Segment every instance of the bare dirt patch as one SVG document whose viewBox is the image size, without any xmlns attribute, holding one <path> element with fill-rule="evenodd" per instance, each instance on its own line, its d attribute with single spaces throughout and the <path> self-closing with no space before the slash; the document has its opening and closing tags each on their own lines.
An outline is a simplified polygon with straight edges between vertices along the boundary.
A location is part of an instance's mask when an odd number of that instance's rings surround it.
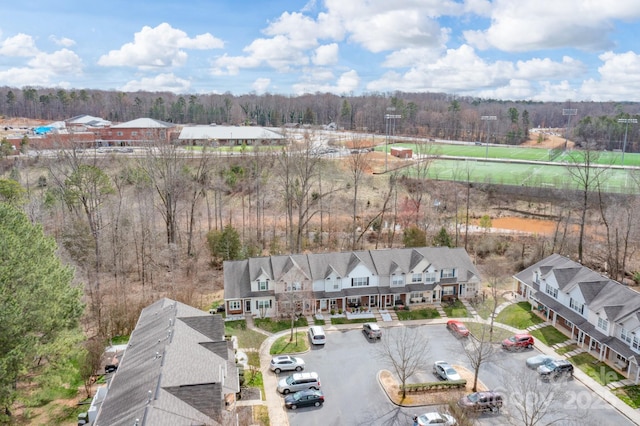
<svg viewBox="0 0 640 426">
<path fill-rule="evenodd" d="M 474 377 L 472 372 L 462 366 L 456 365 L 453 366 L 463 379 L 467 380 L 467 386 L 463 389 L 457 389 L 443 390 L 424 392 L 408 393 L 403 401 L 400 391 L 399 383 L 390 371 L 384 370 L 379 371 L 379 381 L 390 400 L 396 405 L 407 406 L 442 405 L 451 401 L 455 401 L 467 394 L 472 392 L 473 382 Z M 482 391 L 489 390 L 482 382 L 478 381 L 477 390 Z"/>
</svg>

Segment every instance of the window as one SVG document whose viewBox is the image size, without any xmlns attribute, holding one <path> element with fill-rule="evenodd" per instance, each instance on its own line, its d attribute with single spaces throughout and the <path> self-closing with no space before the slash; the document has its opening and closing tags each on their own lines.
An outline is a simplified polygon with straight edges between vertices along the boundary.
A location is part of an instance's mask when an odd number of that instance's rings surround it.
<svg viewBox="0 0 640 426">
<path fill-rule="evenodd" d="M 436 273 L 434 272 L 430 272 L 432 273 L 426 273 L 425 276 L 425 282 L 428 283 L 432 283 L 436 282 Z"/>
<path fill-rule="evenodd" d="M 131 134 L 131 136 L 137 136 L 138 132 L 136 131 L 132 131 Z"/>
<path fill-rule="evenodd" d="M 454 278 L 456 275 L 456 269 L 443 269 L 441 272 L 441 278 Z"/>
<path fill-rule="evenodd" d="M 264 309 L 271 308 L 272 306 L 272 301 L 270 300 L 257 300 L 256 303 L 256 309 Z"/>
<path fill-rule="evenodd" d="M 334 290 L 338 290 L 340 289 L 342 284 L 341 283 L 341 278 L 336 278 L 334 281 L 333 288 Z"/>
<path fill-rule="evenodd" d="M 423 297 L 423 292 L 412 292 L 410 298 L 413 299 L 422 299 Z"/>
<path fill-rule="evenodd" d="M 121 131 L 119 131 L 115 134 L 117 134 L 117 136 L 123 136 L 123 132 Z"/>
<path fill-rule="evenodd" d="M 452 286 L 445 286 L 447 287 L 443 287 L 442 294 L 445 295 L 454 295 L 455 293 L 455 288 Z"/>
<path fill-rule="evenodd" d="M 296 282 L 292 283 L 287 283 L 286 286 L 285 291 L 301 291 L 302 289 L 302 284 L 299 282 Z"/>
<path fill-rule="evenodd" d="M 347 298 L 347 304 L 350 305 L 359 305 L 360 301 L 361 300 L 357 297 L 351 297 Z"/>
<path fill-rule="evenodd" d="M 608 320 L 602 318 L 598 318 L 598 328 L 606 332 L 608 329 Z"/>
<path fill-rule="evenodd" d="M 232 310 L 240 310 L 241 308 L 241 302 L 237 300 L 235 301 L 230 301 L 229 304 L 229 309 Z"/>
<path fill-rule="evenodd" d="M 640 350 L 640 340 L 637 338 L 639 337 L 634 336 L 632 341 L 632 345 L 631 345 L 633 349 Z"/>
<path fill-rule="evenodd" d="M 368 277 L 357 277 L 352 279 L 352 287 L 357 287 L 368 286 L 369 284 L 368 280 L 369 281 Z"/>
<path fill-rule="evenodd" d="M 539 278 L 540 280 L 540 275 L 539 271 L 535 271 L 534 274 L 534 282 L 539 284 L 540 283 Z"/>
<path fill-rule="evenodd" d="M 422 274 L 420 273 L 415 273 L 413 274 L 412 275 L 412 283 L 421 283 L 422 281 Z"/>
<path fill-rule="evenodd" d="M 628 331 L 624 328 L 622 328 L 620 334 L 621 340 L 622 340 L 628 343 L 631 343 L 632 339 L 632 336 L 629 331 Z"/>
<path fill-rule="evenodd" d="M 260 280 L 259 283 L 259 291 L 264 291 L 268 290 L 268 281 L 264 280 Z"/>
<path fill-rule="evenodd" d="M 584 304 L 578 302 L 571 298 L 570 301 L 570 307 L 575 311 L 581 314 L 583 314 L 584 306 Z"/>
<path fill-rule="evenodd" d="M 558 293 L 558 289 L 556 288 L 554 288 L 548 285 L 546 285 L 545 288 L 545 292 L 552 297 L 556 299 L 557 299 Z"/>
<path fill-rule="evenodd" d="M 404 276 L 402 275 L 393 275 L 392 277 L 391 286 L 403 286 L 404 284 Z"/>
</svg>

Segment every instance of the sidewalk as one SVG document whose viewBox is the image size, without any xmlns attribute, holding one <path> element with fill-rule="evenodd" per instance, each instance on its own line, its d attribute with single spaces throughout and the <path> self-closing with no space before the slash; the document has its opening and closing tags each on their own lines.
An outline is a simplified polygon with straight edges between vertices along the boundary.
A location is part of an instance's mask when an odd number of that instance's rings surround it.
<svg viewBox="0 0 640 426">
<path fill-rule="evenodd" d="M 281 396 L 277 394 L 277 376 L 268 369 L 272 356 L 269 352 L 271 346 L 276 339 L 290 332 L 286 330 L 275 334 L 271 334 L 259 329 L 252 327 L 256 331 L 260 332 L 269 336 L 262 344 L 260 348 L 260 357 L 265 393 L 266 404 L 269 414 L 270 424 L 282 426 L 289 426 L 288 416 Z M 633 409 L 613 394 L 611 390 L 619 386 L 630 384 L 625 380 L 613 383 L 606 386 L 601 385 L 581 370 L 577 368 L 574 373 L 574 377 L 610 405 L 636 424 L 640 424 L 640 411 Z M 402 321 L 395 319 L 391 321 L 378 322 L 379 326 L 383 328 L 397 327 L 407 325 L 424 325 L 445 324 L 449 318 L 443 317 L 434 319 Z M 473 318 L 461 318 L 465 321 L 481 322 L 486 324 L 490 321 L 481 318 L 468 302 L 462 301 Z M 535 347 L 542 353 L 559 358 L 563 358 L 554 349 L 536 340 Z M 363 324 L 357 323 L 356 324 L 324 325 L 326 331 L 338 330 L 359 329 Z M 509 330 L 515 334 L 527 332 L 529 330 L 522 330 L 499 323 L 495 321 L 493 325 Z M 515 299 L 503 303 L 496 309 L 496 314 L 509 305 L 519 301 Z M 548 322 L 537 326 L 530 327 L 530 330 L 548 325 Z"/>
</svg>

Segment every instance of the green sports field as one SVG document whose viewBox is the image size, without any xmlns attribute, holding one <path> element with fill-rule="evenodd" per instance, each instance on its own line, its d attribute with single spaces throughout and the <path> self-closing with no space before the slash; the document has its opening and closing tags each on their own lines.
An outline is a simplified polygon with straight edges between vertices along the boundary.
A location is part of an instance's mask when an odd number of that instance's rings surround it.
<svg viewBox="0 0 640 426">
<path fill-rule="evenodd" d="M 426 145 L 419 145 L 408 143 L 397 143 L 387 148 L 397 147 L 408 148 L 414 150 L 414 155 L 424 153 L 433 156 L 446 156 L 476 158 L 534 161 L 564 163 L 574 151 L 562 152 L 542 148 L 510 146 L 495 146 L 489 145 L 488 149 L 485 144 L 478 145 L 474 144 L 447 144 L 433 143 Z M 612 165 L 621 165 L 622 157 L 621 152 L 599 152 L 593 164 Z M 624 166 L 640 166 L 640 154 L 634 153 L 625 153 L 624 160 Z M 385 146 L 379 146 L 375 149 L 385 152 Z"/>
</svg>

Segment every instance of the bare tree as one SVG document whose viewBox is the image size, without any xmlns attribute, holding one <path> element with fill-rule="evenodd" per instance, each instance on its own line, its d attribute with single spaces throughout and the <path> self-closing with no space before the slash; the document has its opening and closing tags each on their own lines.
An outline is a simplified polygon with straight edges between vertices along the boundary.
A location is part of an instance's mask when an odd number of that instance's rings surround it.
<svg viewBox="0 0 640 426">
<path fill-rule="evenodd" d="M 429 356 L 428 341 L 422 336 L 418 332 L 417 328 L 405 327 L 400 328 L 384 333 L 381 340 L 381 344 L 377 346 L 377 356 L 383 361 L 391 365 L 394 372 L 399 379 L 402 390 L 402 399 L 406 397 L 405 385 L 407 384 L 407 380 L 419 371 L 426 365 Z"/>
<path fill-rule="evenodd" d="M 479 333 L 472 335 L 465 339 L 460 339 L 462 350 L 469 361 L 474 373 L 474 380 L 472 389 L 474 392 L 478 390 L 477 387 L 478 377 L 481 366 L 486 362 L 490 361 L 494 356 L 495 351 L 492 343 L 489 339 L 489 326 L 481 323 L 481 330 Z"/>
<path fill-rule="evenodd" d="M 597 164 L 600 156 L 600 152 L 596 150 L 594 145 L 587 142 L 585 150 L 573 151 L 567 155 L 567 159 L 566 167 L 572 180 L 577 187 L 581 194 L 580 218 L 579 227 L 578 254 L 578 262 L 583 262 L 583 249 L 586 221 L 586 217 L 589 205 L 589 193 L 593 191 L 604 182 L 607 173 L 610 168 Z"/>
<path fill-rule="evenodd" d="M 358 192 L 361 183 L 366 171 L 370 168 L 371 160 L 369 154 L 368 148 L 365 141 L 361 139 L 354 139 L 351 154 L 347 159 L 348 170 L 349 170 L 351 177 L 351 183 L 353 186 L 352 213 L 352 242 L 351 247 L 354 251 L 356 249 L 358 214 L 357 206 L 359 201 L 358 196 Z"/>
<path fill-rule="evenodd" d="M 568 401 L 572 400 L 563 379 L 549 382 L 542 381 L 536 372 L 529 370 L 524 366 L 514 372 L 512 368 L 502 373 L 502 382 L 507 396 L 508 410 L 504 415 L 510 424 L 520 426 L 583 425 L 586 418 L 588 407 L 566 407 Z"/>
<path fill-rule="evenodd" d="M 488 259 L 482 267 L 483 275 L 488 280 L 489 296 L 488 300 L 485 299 L 485 293 L 483 289 L 483 302 L 488 306 L 490 311 L 489 318 L 489 334 L 488 338 L 489 342 L 493 341 L 494 324 L 497 308 L 500 302 L 500 288 L 505 282 L 508 276 L 504 274 L 505 267 L 497 258 L 493 257 Z"/>
</svg>

